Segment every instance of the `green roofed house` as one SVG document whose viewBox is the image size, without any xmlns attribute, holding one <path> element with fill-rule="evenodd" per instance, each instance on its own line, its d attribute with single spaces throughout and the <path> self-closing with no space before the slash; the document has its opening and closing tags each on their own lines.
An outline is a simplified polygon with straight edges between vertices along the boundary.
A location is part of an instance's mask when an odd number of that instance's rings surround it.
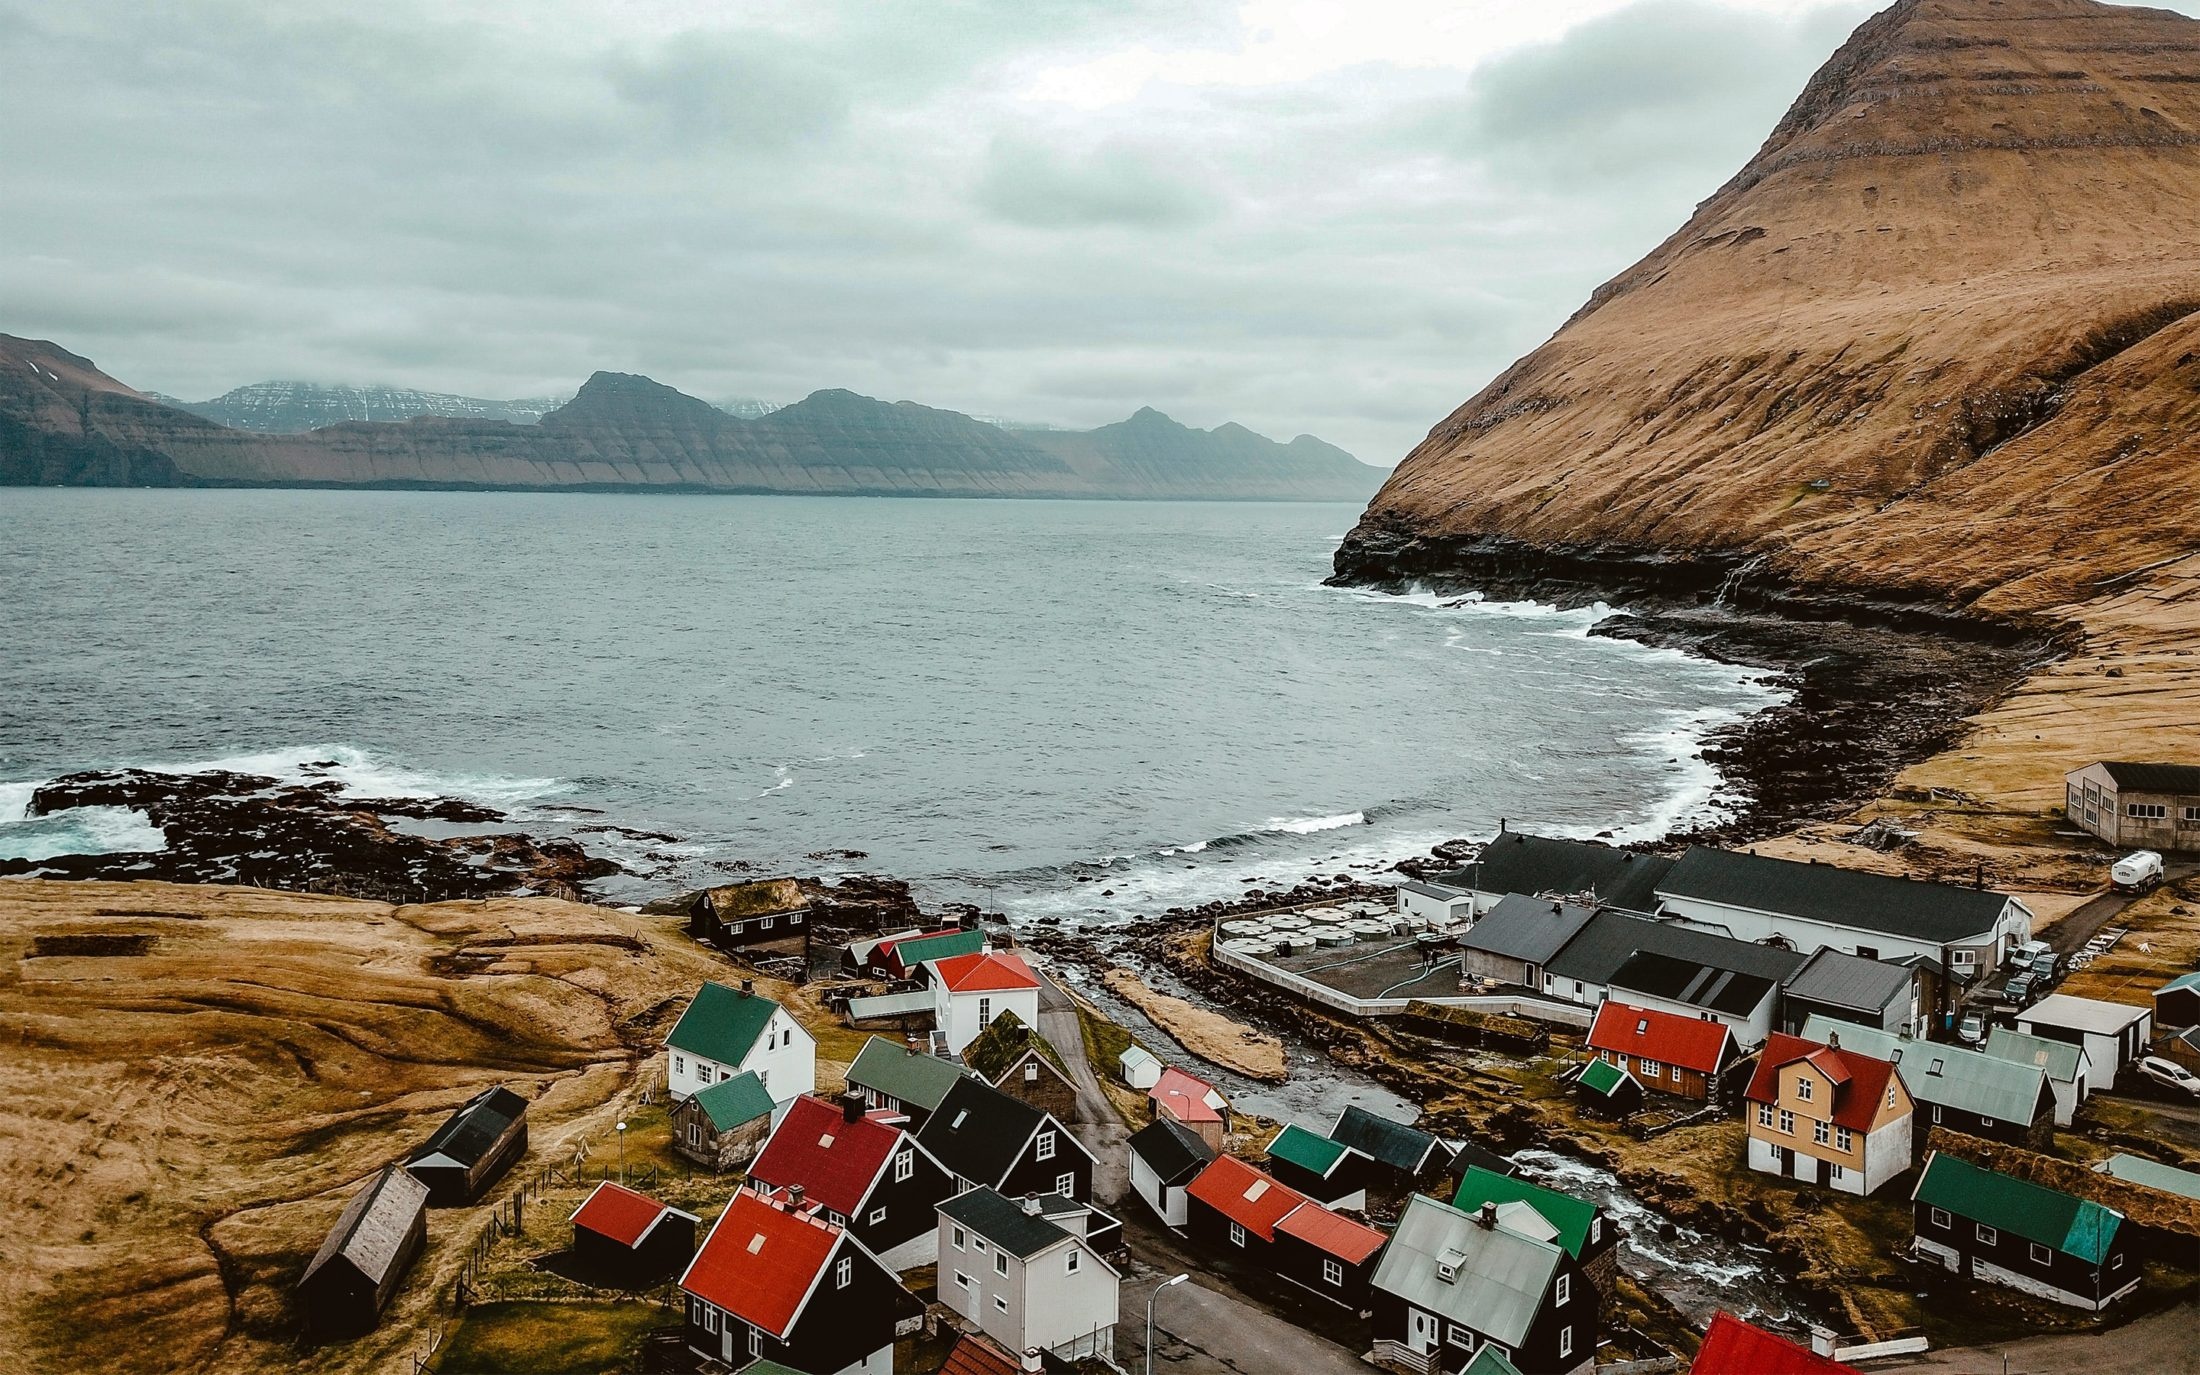
<svg viewBox="0 0 2200 1375">
<path fill-rule="evenodd" d="M 1375 1176 L 1374 1162 L 1363 1152 L 1290 1123 L 1266 1147 L 1268 1170 L 1278 1181 L 1328 1207 L 1366 1209 L 1368 1187 Z"/>
<path fill-rule="evenodd" d="M 1058 1051 L 1013 1009 L 1002 1009 L 987 1028 L 962 1051 L 965 1065 L 1000 1091 L 1054 1115 L 1060 1121 L 1069 1122 L 1076 1112 L 1077 1090 Z"/>
<path fill-rule="evenodd" d="M 1586 1109 L 1598 1115 L 1615 1118 L 1628 1116 L 1640 1110 L 1644 1099 L 1644 1087 L 1631 1073 L 1602 1058 L 1587 1062 L 1575 1079 L 1577 1095 Z"/>
<path fill-rule="evenodd" d="M 970 1071 L 959 1063 L 913 1049 L 901 1041 L 875 1035 L 866 1041 L 846 1074 L 848 1091 L 862 1095 L 870 1109 L 892 1112 L 908 1117 L 911 1131 L 922 1127 L 956 1081 L 970 1076 Z"/>
<path fill-rule="evenodd" d="M 1519 1369 L 1494 1345 L 1485 1345 L 1467 1362 L 1460 1375 L 1521 1375 Z"/>
<path fill-rule="evenodd" d="M 742 1169 L 751 1162 L 772 1130 L 774 1104 L 770 1094 L 752 1071 L 702 1087 L 674 1107 L 671 1115 L 675 1149 L 685 1157 L 718 1173 Z"/>
<path fill-rule="evenodd" d="M 1618 1228 L 1609 1221 L 1596 1203 L 1514 1176 L 1503 1175 L 1477 1166 L 1467 1169 L 1453 1198 L 1453 1206 L 1467 1213 L 1477 1213 L 1485 1203 L 1499 1208 L 1499 1217 L 1520 1232 L 1535 1234 L 1535 1224 L 1517 1218 L 1521 1209 L 1531 1210 L 1547 1230 L 1548 1238 L 1560 1246 L 1581 1265 L 1608 1303 L 1616 1292 Z"/>
<path fill-rule="evenodd" d="M 884 944 L 874 953 L 873 961 L 889 978 L 910 979 L 918 977 L 921 966 L 931 962 L 979 952 L 986 948 L 987 938 L 983 930 L 953 930 L 943 932 L 925 933 Z"/>
<path fill-rule="evenodd" d="M 1929 1157 L 1913 1195 L 1915 1250 L 1955 1272 L 2096 1313 L 2135 1290 L 2141 1271 L 2127 1251 L 2130 1230 L 2120 1212 L 2051 1188 L 1988 1170 L 1938 1150 Z"/>
<path fill-rule="evenodd" d="M 2200 1174 L 2127 1153 L 2117 1153 L 2094 1167 L 2098 1172 L 2126 1182 L 2200 1201 Z"/>
<path fill-rule="evenodd" d="M 811 1035 L 774 1001 L 756 992 L 751 981 L 745 979 L 738 989 L 714 982 L 703 983 L 667 1037 L 668 1093 L 677 1104 L 702 1088 L 752 1071 L 779 1109 L 815 1088 L 815 1043 Z"/>
</svg>

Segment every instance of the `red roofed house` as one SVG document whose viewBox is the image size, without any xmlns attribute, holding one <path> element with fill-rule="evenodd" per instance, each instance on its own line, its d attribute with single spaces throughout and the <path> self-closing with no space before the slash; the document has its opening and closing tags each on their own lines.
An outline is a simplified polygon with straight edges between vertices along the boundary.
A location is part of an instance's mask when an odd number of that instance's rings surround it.
<svg viewBox="0 0 2200 1375">
<path fill-rule="evenodd" d="M 1910 1167 L 1914 1102 L 1891 1062 L 1778 1032 L 1768 1038 L 1747 1091 L 1747 1163 L 1753 1169 L 1866 1196 Z"/>
<path fill-rule="evenodd" d="M 803 1204 L 820 1209 L 825 1220 L 842 1226 L 892 1270 L 900 1271 L 934 1262 L 936 1254 L 936 1205 L 955 1194 L 954 1176 L 906 1128 L 906 1118 L 883 1111 L 866 1112 L 862 1097 L 846 1094 L 837 1101 L 813 1096 L 796 1099 L 749 1169 L 749 1182 L 767 1190 L 799 1190 Z"/>
<path fill-rule="evenodd" d="M 766 1197 L 745 1186 L 733 1196 L 679 1282 L 687 1297 L 686 1343 L 700 1356 L 737 1368 L 764 1358 L 813 1375 L 891 1375 L 894 1338 L 922 1327 L 923 1306 L 877 1258 L 845 1229 L 823 1219 L 818 1205 L 796 1204 L 785 1193 Z"/>
<path fill-rule="evenodd" d="M 958 1056 L 988 1028 L 1003 1010 L 1014 1011 L 1027 1026 L 1038 1026 L 1038 977 L 1021 956 L 1002 952 L 982 951 L 938 960 L 927 964 L 934 993 L 935 1028 L 946 1041 L 948 1055 Z"/>
<path fill-rule="evenodd" d="M 1387 1239 L 1384 1234 L 1333 1212 L 1233 1156 L 1221 1155 L 1187 1186 L 1187 1234 L 1196 1241 L 1224 1253 L 1248 1258 L 1355 1312 L 1366 1310 L 1372 1271 Z"/>
<path fill-rule="evenodd" d="M 1860 1375 L 1853 1367 L 1739 1320 L 1722 1311 L 1716 1314 L 1690 1369 L 1690 1375 Z M 1831 1346 L 1831 1335 L 1814 1331 L 1814 1343 Z"/>
<path fill-rule="evenodd" d="M 613 1182 L 605 1181 L 596 1187 L 569 1219 L 574 1229 L 572 1251 L 577 1266 L 624 1288 L 644 1288 L 682 1270 L 693 1256 L 700 1218 Z"/>
<path fill-rule="evenodd" d="M 1710 1097 L 1719 1076 L 1739 1052 L 1729 1025 L 1607 999 L 1600 1007 L 1586 1044 L 1600 1058 L 1633 1075 L 1645 1090 L 1702 1101 Z"/>
<path fill-rule="evenodd" d="M 1148 1095 L 1151 1114 L 1155 1117 L 1166 1115 L 1189 1127 L 1217 1152 L 1223 1151 L 1228 1124 L 1228 1102 L 1214 1087 L 1178 1068 L 1166 1068 Z"/>
</svg>

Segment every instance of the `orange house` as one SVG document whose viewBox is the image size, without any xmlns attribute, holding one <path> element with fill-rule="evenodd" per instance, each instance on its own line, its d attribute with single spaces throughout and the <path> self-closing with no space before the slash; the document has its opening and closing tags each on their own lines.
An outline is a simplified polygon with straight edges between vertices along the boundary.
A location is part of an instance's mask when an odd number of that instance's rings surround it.
<svg viewBox="0 0 2200 1375">
<path fill-rule="evenodd" d="M 1911 1158 L 1914 1104 L 1892 1062 L 1776 1032 L 1767 1040 L 1748 1090 L 1747 1164 L 1754 1169 L 1866 1196 L 1908 1168 Z"/>
</svg>

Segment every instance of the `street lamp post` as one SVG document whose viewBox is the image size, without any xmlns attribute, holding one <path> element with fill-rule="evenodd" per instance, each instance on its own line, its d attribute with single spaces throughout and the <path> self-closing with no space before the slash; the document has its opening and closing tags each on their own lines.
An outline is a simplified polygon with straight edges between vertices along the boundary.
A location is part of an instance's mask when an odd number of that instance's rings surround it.
<svg viewBox="0 0 2200 1375">
<path fill-rule="evenodd" d="M 623 1185 L 626 1181 L 626 1170 L 624 1160 L 624 1137 L 628 1127 L 628 1122 L 621 1120 L 616 1123 L 619 1157 L 620 1181 Z"/>
<path fill-rule="evenodd" d="M 1188 1274 L 1179 1273 L 1157 1285 L 1149 1297 L 1146 1318 L 1146 1335 L 1144 1353 L 1144 1375 L 1152 1375 L 1153 1369 L 1154 1316 L 1155 1302 L 1163 1290 L 1185 1282 L 1189 1278 Z"/>
</svg>

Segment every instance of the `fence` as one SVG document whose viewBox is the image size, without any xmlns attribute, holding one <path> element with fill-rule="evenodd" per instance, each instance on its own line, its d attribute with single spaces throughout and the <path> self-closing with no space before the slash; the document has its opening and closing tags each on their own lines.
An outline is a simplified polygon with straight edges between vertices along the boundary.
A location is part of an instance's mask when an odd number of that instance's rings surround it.
<svg viewBox="0 0 2200 1375">
<path fill-rule="evenodd" d="M 1587 1009 L 1520 996 L 1483 996 L 1384 998 L 1363 999 L 1352 996 L 1252 956 L 1226 950 L 1219 942 L 1211 947 L 1211 958 L 1218 964 L 1282 988 L 1304 999 L 1359 1017 L 1401 1016 L 1413 1003 L 1505 1014 L 1580 1028 L 1589 1027 L 1594 1013 Z"/>
</svg>

